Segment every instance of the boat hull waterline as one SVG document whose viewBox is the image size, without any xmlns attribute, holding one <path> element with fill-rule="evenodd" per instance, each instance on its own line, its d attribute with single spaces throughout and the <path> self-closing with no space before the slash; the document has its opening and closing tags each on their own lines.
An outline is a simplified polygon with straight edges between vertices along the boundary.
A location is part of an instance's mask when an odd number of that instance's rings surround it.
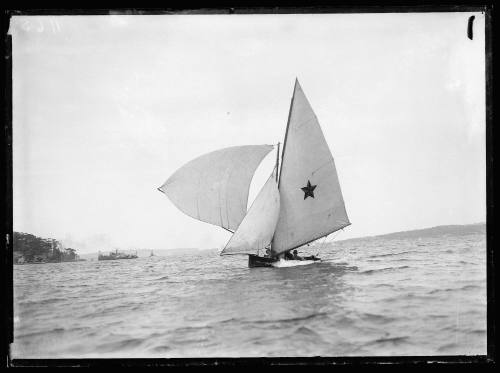
<svg viewBox="0 0 500 373">
<path fill-rule="evenodd" d="M 264 257 L 252 254 L 249 254 L 248 266 L 251 268 L 260 267 L 274 267 L 272 268 L 281 267 L 290 267 L 294 266 L 310 264 L 321 261 L 321 259 L 314 256 L 304 257 L 303 260 L 285 260 L 276 258 Z"/>
<path fill-rule="evenodd" d="M 276 268 L 284 268 L 291 267 L 308 265 L 321 262 L 321 259 L 317 258 L 310 260 L 306 259 L 300 260 L 286 260 L 282 259 L 274 263 L 273 262 L 273 267 Z"/>
</svg>

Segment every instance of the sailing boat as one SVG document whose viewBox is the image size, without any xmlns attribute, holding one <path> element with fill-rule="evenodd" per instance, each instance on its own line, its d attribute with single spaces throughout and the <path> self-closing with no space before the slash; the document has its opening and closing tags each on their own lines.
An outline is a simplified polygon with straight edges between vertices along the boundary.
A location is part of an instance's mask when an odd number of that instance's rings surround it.
<svg viewBox="0 0 500 373">
<path fill-rule="evenodd" d="M 220 255 L 249 255 L 249 267 L 273 266 L 293 250 L 344 228 L 351 224 L 348 218 L 333 158 L 318 121 L 299 83 L 296 79 L 291 102 L 281 158 L 281 168 L 279 164 L 279 153 L 280 143 L 277 144 L 276 166 L 247 212 L 248 194 L 251 180 L 256 169 L 266 155 L 273 149 L 273 145 L 250 145 L 225 148 L 203 155 L 187 163 L 172 175 L 159 189 L 183 212 L 196 219 L 219 226 L 233 234 Z M 259 255 L 264 249 L 267 255 Z M 315 256 L 305 259 L 316 260 Z"/>
</svg>

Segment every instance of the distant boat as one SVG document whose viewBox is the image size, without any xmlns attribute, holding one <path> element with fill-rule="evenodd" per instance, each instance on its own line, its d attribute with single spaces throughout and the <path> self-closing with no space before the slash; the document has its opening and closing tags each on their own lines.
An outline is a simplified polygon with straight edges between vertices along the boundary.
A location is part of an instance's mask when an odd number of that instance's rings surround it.
<svg viewBox="0 0 500 373">
<path fill-rule="evenodd" d="M 105 255 L 101 254 L 101 252 L 98 253 L 98 259 L 99 261 L 104 260 L 111 260 L 130 259 L 134 259 L 138 258 L 137 253 L 135 254 L 131 254 L 119 253 L 117 249 L 113 252 L 112 250 L 109 254 L 110 255 Z"/>
<path fill-rule="evenodd" d="M 153 257 L 154 256 L 153 249 L 150 254 L 150 257 Z"/>
<path fill-rule="evenodd" d="M 201 156 L 186 164 L 177 171 L 158 189 L 169 197 L 176 207 L 193 218 L 219 226 L 233 234 L 220 255 L 244 254 L 249 256 L 249 267 L 263 267 L 274 266 L 281 259 L 299 259 L 291 255 L 291 251 L 350 225 L 341 191 L 334 160 L 317 119 L 297 79 L 296 80 L 291 102 L 281 159 L 281 168 L 279 169 L 279 142 L 277 146 L 276 166 L 247 212 L 247 205 L 250 183 L 256 169 L 266 155 L 273 149 L 273 145 L 248 145 L 225 148 Z M 305 260 L 320 260 L 314 256 L 299 258 Z M 258 255 L 265 250 L 267 255 Z"/>
</svg>

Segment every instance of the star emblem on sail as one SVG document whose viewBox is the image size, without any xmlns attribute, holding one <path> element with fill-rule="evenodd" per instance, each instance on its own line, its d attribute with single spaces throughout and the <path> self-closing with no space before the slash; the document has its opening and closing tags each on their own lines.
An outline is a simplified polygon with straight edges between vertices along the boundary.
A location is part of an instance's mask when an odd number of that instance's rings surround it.
<svg viewBox="0 0 500 373">
<path fill-rule="evenodd" d="M 314 189 L 318 186 L 316 185 L 311 185 L 310 181 L 308 180 L 306 187 L 301 188 L 301 189 L 304 193 L 304 200 L 309 197 L 315 198 L 314 197 Z"/>
</svg>

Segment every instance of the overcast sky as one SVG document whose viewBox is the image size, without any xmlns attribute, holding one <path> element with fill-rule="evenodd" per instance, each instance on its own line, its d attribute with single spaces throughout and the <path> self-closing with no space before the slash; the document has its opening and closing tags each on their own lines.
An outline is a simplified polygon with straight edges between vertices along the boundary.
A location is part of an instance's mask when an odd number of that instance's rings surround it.
<svg viewBox="0 0 500 373">
<path fill-rule="evenodd" d="M 319 120 L 335 160 L 351 225 L 339 235 L 339 239 L 448 224 L 482 223 L 486 218 L 485 156 L 484 15 L 480 13 L 413 13 L 399 14 L 83 16 L 13 17 L 10 31 L 13 36 L 13 124 L 14 230 L 60 239 L 84 252 L 115 247 L 134 248 L 223 247 L 231 233 L 183 215 L 157 188 L 183 164 L 204 153 L 229 146 L 283 142 L 294 78 L 298 78 Z M 275 152 L 270 153 L 256 172 L 249 196 L 251 202 L 274 166 Z M 474 40 L 467 39 L 467 19 L 474 14 Z"/>
</svg>

